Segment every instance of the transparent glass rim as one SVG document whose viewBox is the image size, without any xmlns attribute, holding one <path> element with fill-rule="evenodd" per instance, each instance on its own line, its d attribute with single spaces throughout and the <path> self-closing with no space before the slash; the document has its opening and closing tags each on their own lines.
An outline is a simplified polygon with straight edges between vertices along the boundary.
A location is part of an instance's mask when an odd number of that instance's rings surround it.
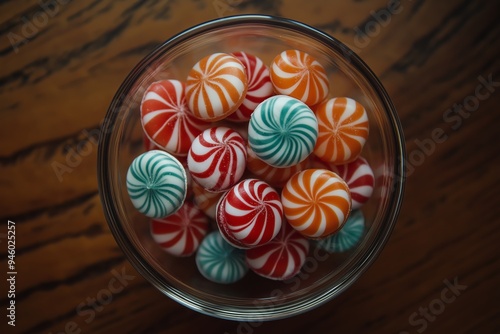
<svg viewBox="0 0 500 334">
<path fill-rule="evenodd" d="M 104 213 L 111 231 L 118 244 L 134 268 L 154 286 L 163 293 L 180 304 L 204 314 L 228 320 L 263 321 L 280 319 L 300 314 L 319 306 L 334 298 L 348 288 L 365 272 L 378 256 L 389 238 L 398 217 L 403 198 L 405 182 L 405 142 L 401 124 L 393 103 L 379 80 L 367 65 L 350 49 L 337 39 L 313 27 L 294 20 L 266 15 L 236 15 L 205 22 L 183 31 L 167 40 L 139 62 L 129 74 L 119 88 L 110 105 L 101 128 L 108 131 L 102 131 L 99 141 L 97 166 L 98 186 Z M 341 54 L 348 54 L 350 63 L 369 83 L 380 99 L 390 127 L 391 135 L 395 140 L 393 151 L 399 159 L 395 159 L 393 174 L 393 189 L 390 193 L 384 223 L 376 237 L 377 241 L 369 251 L 362 262 L 340 283 L 327 289 L 281 305 L 275 305 L 271 308 L 259 308 L 243 305 L 227 305 L 205 300 L 198 296 L 188 293 L 166 283 L 162 276 L 148 263 L 133 245 L 122 225 L 112 197 L 112 183 L 109 171 L 110 162 L 108 150 L 112 139 L 113 128 L 119 114 L 114 110 L 122 104 L 124 98 L 149 64 L 153 63 L 164 52 L 194 37 L 210 31 L 229 26 L 246 25 L 250 24 L 286 28 L 316 39 Z"/>
</svg>

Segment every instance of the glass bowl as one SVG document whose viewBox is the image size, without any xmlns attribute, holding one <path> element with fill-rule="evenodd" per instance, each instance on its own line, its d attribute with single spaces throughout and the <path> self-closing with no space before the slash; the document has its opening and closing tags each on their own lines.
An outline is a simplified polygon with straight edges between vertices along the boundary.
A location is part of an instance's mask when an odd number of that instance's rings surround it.
<svg viewBox="0 0 500 334">
<path fill-rule="evenodd" d="M 401 206 L 404 184 L 404 141 L 400 123 L 395 108 L 380 82 L 363 61 L 341 42 L 318 30 L 302 23 L 282 18 L 259 15 L 243 15 L 223 18 L 201 24 L 180 33 L 159 46 L 139 63 L 126 78 L 113 99 L 101 128 L 98 157 L 98 181 L 103 208 L 112 233 L 130 262 L 149 282 L 170 298 L 192 309 L 208 315 L 231 320 L 260 321 L 284 318 L 310 310 L 332 299 L 351 285 L 374 261 L 387 241 L 394 226 Z M 170 256 L 154 243 L 150 235 L 148 218 L 142 215 L 133 207 L 126 190 L 126 172 L 133 159 L 144 151 L 139 108 L 144 91 L 152 82 L 164 79 L 184 80 L 193 64 L 210 53 L 243 51 L 256 55 L 269 64 L 276 54 L 288 49 L 298 49 L 309 53 L 325 67 L 330 81 L 330 97 L 341 96 L 351 97 L 364 105 L 369 115 L 370 135 L 362 154 L 369 162 L 375 172 L 375 187 L 372 197 L 362 208 L 366 221 L 365 233 L 357 246 L 349 252 L 330 254 L 315 247 L 313 242 L 305 264 L 298 275 L 286 281 L 272 281 L 250 273 L 239 282 L 223 285 L 207 281 L 197 270 L 194 257 L 178 258 Z"/>
</svg>

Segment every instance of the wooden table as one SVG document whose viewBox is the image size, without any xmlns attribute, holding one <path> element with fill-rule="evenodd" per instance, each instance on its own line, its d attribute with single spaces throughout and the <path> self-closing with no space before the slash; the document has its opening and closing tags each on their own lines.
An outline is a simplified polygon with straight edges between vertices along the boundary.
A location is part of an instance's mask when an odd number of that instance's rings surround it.
<svg viewBox="0 0 500 334">
<path fill-rule="evenodd" d="M 243 1 L 239 0 L 141 1 L 109 1 L 28 0 L 0 2 L 0 137 L 1 272 L 7 273 L 7 221 L 15 222 L 16 243 L 15 270 L 16 327 L 6 326 L 7 288 L 2 282 L 1 303 L 1 332 L 52 333 L 278 333 L 402 333 L 500 333 L 499 188 L 500 147 L 498 143 L 500 67 L 498 11 L 500 6 L 498 1 L 320 1 Z M 323 29 L 352 47 L 378 75 L 392 97 L 402 121 L 407 142 L 408 172 L 406 194 L 399 221 L 387 246 L 373 266 L 351 288 L 335 300 L 311 312 L 293 318 L 249 327 L 243 324 L 211 318 L 182 307 L 150 286 L 127 262 L 108 229 L 97 192 L 95 131 L 120 83 L 137 62 L 168 37 L 202 21 L 238 13 L 264 13 L 290 17 Z M 108 292 L 117 275 L 122 278 L 112 294 Z"/>
</svg>

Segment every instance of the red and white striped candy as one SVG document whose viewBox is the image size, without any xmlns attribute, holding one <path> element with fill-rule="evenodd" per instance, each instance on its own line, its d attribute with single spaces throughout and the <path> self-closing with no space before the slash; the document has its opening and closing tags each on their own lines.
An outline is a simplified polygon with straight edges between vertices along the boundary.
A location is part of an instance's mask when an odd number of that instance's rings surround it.
<svg viewBox="0 0 500 334">
<path fill-rule="evenodd" d="M 290 177 L 297 173 L 306 168 L 308 162 L 307 159 L 294 165 L 289 167 L 279 168 L 270 165 L 263 161 L 258 158 L 251 148 L 247 144 L 247 167 L 249 171 L 259 178 L 273 186 L 279 188 L 283 187 Z"/>
<path fill-rule="evenodd" d="M 237 183 L 242 176 L 245 170 L 247 153 L 244 139 L 235 131 L 229 128 L 223 127 L 214 127 L 204 131 L 194 140 L 188 155 L 188 169 L 194 181 L 210 191 L 225 191 Z"/>
<path fill-rule="evenodd" d="M 151 84 L 147 89 L 144 95 L 141 105 L 141 119 L 143 128 L 146 135 L 153 143 L 162 149 L 172 154 L 179 156 L 186 156 L 193 140 L 197 136 L 207 127 L 207 123 L 196 118 L 187 112 L 187 106 L 184 93 L 185 86 L 182 82 L 175 80 L 163 80 Z"/>
<path fill-rule="evenodd" d="M 175 213 L 164 218 L 151 220 L 151 234 L 155 242 L 157 243 L 168 253 L 175 256 L 187 256 L 191 255 L 195 252 L 204 236 L 207 234 L 209 227 L 209 222 L 207 217 L 196 207 L 190 202 L 185 202 L 181 208 Z"/>
<path fill-rule="evenodd" d="M 223 53 L 215 53 L 202 59 L 190 70 L 186 84 L 186 98 L 188 102 L 189 109 L 194 116 L 200 119 L 213 122 L 225 118 L 236 110 L 244 100 L 248 84 L 244 66 L 237 58 L 231 55 Z"/>
<path fill-rule="evenodd" d="M 275 238 L 270 242 L 264 245 L 254 248 L 246 250 L 246 260 L 251 270 L 261 276 L 275 280 L 286 280 L 296 275 L 304 264 L 309 250 L 309 240 L 296 231 L 285 222 L 284 223 L 281 230 Z"/>
<path fill-rule="evenodd" d="M 353 162 L 343 165 L 337 165 L 336 168 L 340 177 L 347 183 L 351 194 L 352 202 L 352 210 L 358 209 L 372 196 L 374 185 L 374 174 L 371 167 L 365 159 L 360 157 Z"/>
<path fill-rule="evenodd" d="M 216 207 L 220 199 L 224 194 L 224 192 L 211 192 L 207 190 L 200 185 L 193 181 L 192 186 L 193 193 L 194 195 L 193 200 L 195 205 L 201 210 L 209 217 L 214 220 L 216 216 Z"/>
<path fill-rule="evenodd" d="M 235 52 L 231 54 L 243 63 L 248 81 L 248 90 L 242 103 L 236 111 L 227 117 L 228 120 L 239 122 L 244 122 L 249 120 L 252 113 L 259 103 L 260 103 L 269 97 L 273 95 L 273 87 L 270 78 L 269 70 L 260 58 L 244 52 Z"/>
<path fill-rule="evenodd" d="M 236 185 L 226 193 L 217 206 L 216 218 L 219 229 L 227 241 L 236 247 L 243 248 L 254 247 L 265 244 L 273 239 L 277 234 L 281 228 L 283 219 L 283 208 L 281 203 L 279 194 L 268 184 L 262 181 L 255 179 L 246 179 Z"/>
</svg>

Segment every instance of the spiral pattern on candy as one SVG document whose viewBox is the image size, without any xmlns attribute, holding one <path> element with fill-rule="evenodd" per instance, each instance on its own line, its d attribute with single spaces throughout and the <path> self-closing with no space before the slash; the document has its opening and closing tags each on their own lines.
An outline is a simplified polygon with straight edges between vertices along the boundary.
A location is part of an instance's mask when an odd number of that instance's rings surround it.
<svg viewBox="0 0 500 334">
<path fill-rule="evenodd" d="M 197 208 L 190 202 L 185 202 L 183 206 L 175 213 L 164 218 L 156 219 L 151 220 L 150 226 L 153 239 L 157 243 L 168 253 L 175 256 L 190 256 L 195 252 L 204 236 L 207 234 L 209 226 L 208 218 Z"/>
<path fill-rule="evenodd" d="M 365 226 L 365 219 L 363 213 L 359 210 L 354 210 L 351 214 L 342 228 L 336 233 L 324 239 L 318 241 L 317 246 L 329 252 L 344 252 L 354 247 L 360 240 L 364 232 Z"/>
<path fill-rule="evenodd" d="M 276 91 L 280 94 L 291 96 L 300 100 L 309 106 L 312 106 L 322 101 L 327 97 L 329 89 L 329 82 L 325 70 L 321 64 L 307 53 L 297 50 L 286 50 L 275 57 L 270 68 L 270 74 L 271 80 Z"/>
<path fill-rule="evenodd" d="M 187 185 L 185 169 L 179 161 L 168 153 L 158 150 L 153 150 L 142 154 L 133 161 L 128 170 L 126 178 L 127 189 L 132 203 L 137 210 L 147 216 L 153 218 L 158 218 L 165 217 L 174 213 L 181 207 L 186 197 Z"/>
<path fill-rule="evenodd" d="M 246 250 L 246 260 L 250 269 L 260 276 L 275 280 L 286 280 L 296 275 L 300 270 L 306 261 L 306 257 L 309 251 L 309 241 L 303 236 L 292 228 L 286 223 L 284 223 L 282 229 L 272 241 L 264 245 Z"/>
<path fill-rule="evenodd" d="M 375 181 L 372 169 L 368 163 L 364 158 L 360 157 L 353 162 L 342 165 L 337 165 L 336 167 L 338 174 L 347 184 L 350 190 L 352 201 L 352 210 L 358 209 L 372 196 Z"/>
<path fill-rule="evenodd" d="M 243 278 L 248 271 L 248 267 L 245 261 L 245 255 L 244 251 L 233 247 L 224 240 L 218 231 L 214 231 L 207 235 L 203 240 L 196 255 L 196 262 L 198 269 L 203 276 L 209 280 L 218 283 L 226 284 L 233 283 Z"/>
<path fill-rule="evenodd" d="M 237 122 L 244 122 L 249 120 L 252 113 L 259 103 L 260 103 L 269 97 L 273 95 L 273 87 L 270 78 L 269 70 L 260 58 L 245 52 L 235 52 L 231 54 L 243 63 L 248 81 L 248 90 L 242 103 L 236 111 L 228 116 L 226 119 Z"/>
<path fill-rule="evenodd" d="M 223 53 L 216 53 L 205 57 L 198 62 L 191 70 L 187 79 L 186 86 L 186 98 L 188 102 L 189 109 L 195 117 L 208 121 L 216 121 L 226 117 L 237 109 L 244 100 L 248 84 L 245 72 L 245 68 L 239 60 L 233 56 Z"/>
<path fill-rule="evenodd" d="M 369 134 L 369 128 L 368 117 L 365 108 L 360 104 L 352 99 L 344 97 L 330 99 L 318 106 L 315 113 L 318 121 L 318 137 L 314 151 L 317 157 L 322 160 L 336 164 L 344 164 L 355 160 L 360 154 Z"/>
<path fill-rule="evenodd" d="M 279 194 L 268 184 L 262 181 L 255 179 L 247 179 L 237 184 L 226 193 L 217 206 L 216 217 L 218 226 L 223 236 L 230 243 L 236 247 L 246 248 L 253 247 L 267 243 L 275 237 L 281 228 L 283 217 L 283 208 L 281 203 Z"/>
<path fill-rule="evenodd" d="M 180 156 L 186 156 L 192 142 L 203 130 L 207 128 L 207 123 L 200 120 L 188 113 L 187 106 L 184 93 L 185 87 L 184 83 L 176 80 L 163 80 L 152 84 L 148 87 L 144 95 L 141 105 L 141 119 L 143 128 L 146 135 L 157 145 L 161 148 L 172 154 Z"/>
<path fill-rule="evenodd" d="M 247 169 L 254 175 L 260 179 L 268 183 L 272 186 L 282 188 L 291 176 L 300 171 L 305 169 L 308 163 L 307 159 L 295 165 L 289 167 L 279 168 L 270 165 L 259 159 L 250 147 L 247 144 Z"/>
<path fill-rule="evenodd" d="M 279 167 L 288 167 L 299 163 L 307 158 L 314 148 L 318 134 L 318 125 L 316 117 L 309 107 L 297 99 L 281 95 L 270 97 L 260 104 L 259 104 L 252 115 L 248 128 L 249 144 L 251 148 L 260 159 L 272 166 Z"/>
<path fill-rule="evenodd" d="M 291 226 L 304 235 L 311 238 L 323 238 L 335 232 L 343 225 L 349 214 L 351 209 L 351 196 L 347 185 L 336 173 L 323 169 L 308 169 L 294 175 L 286 184 L 281 195 L 285 216 Z"/>
<path fill-rule="evenodd" d="M 214 127 L 203 132 L 194 140 L 188 155 L 188 168 L 194 181 L 210 191 L 223 191 L 228 189 L 238 182 L 245 170 L 246 160 L 246 149 L 244 139 L 234 130 L 224 127 Z"/>
</svg>

